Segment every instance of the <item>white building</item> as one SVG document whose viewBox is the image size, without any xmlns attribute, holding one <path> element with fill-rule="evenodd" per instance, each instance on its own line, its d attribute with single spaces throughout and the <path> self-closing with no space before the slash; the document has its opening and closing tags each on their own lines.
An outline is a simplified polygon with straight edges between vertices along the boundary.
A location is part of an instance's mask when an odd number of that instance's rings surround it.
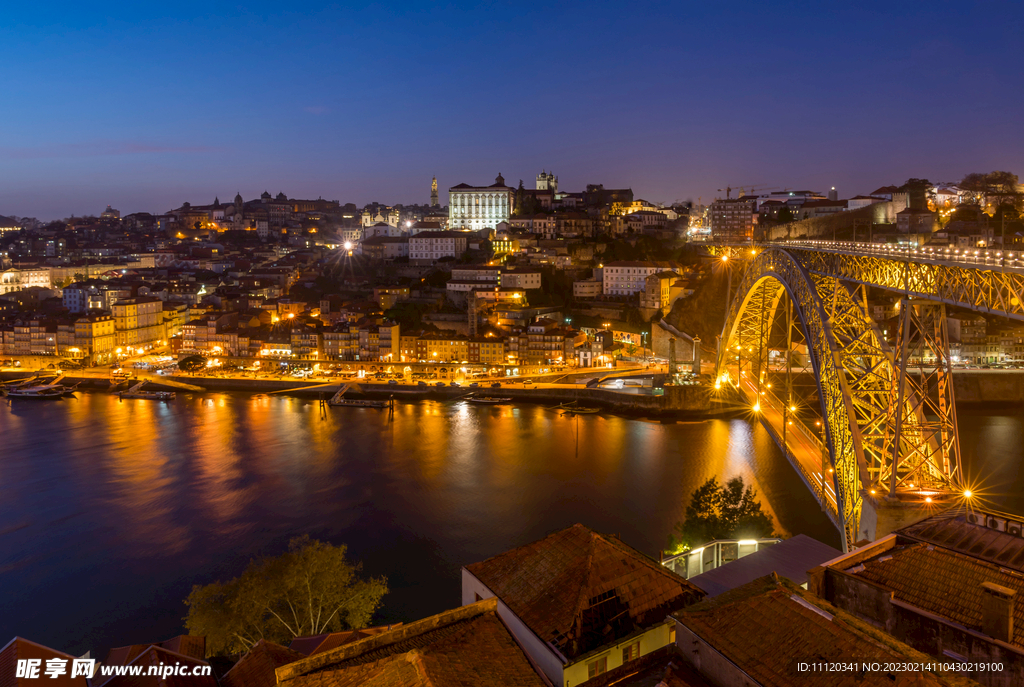
<svg viewBox="0 0 1024 687">
<path fill-rule="evenodd" d="M 487 187 L 473 187 L 463 183 L 449 189 L 449 228 L 454 229 L 466 229 L 474 231 L 496 227 L 499 222 L 508 221 L 514 207 L 515 189 L 505 185 L 504 179 L 499 172 L 495 183 Z"/>
<path fill-rule="evenodd" d="M 603 293 L 607 295 L 632 295 L 645 290 L 647 277 L 653 274 L 664 271 L 680 272 L 679 266 L 673 263 L 661 261 L 654 262 L 632 261 L 617 261 L 605 264 L 602 271 L 603 275 Z"/>
<path fill-rule="evenodd" d="M 458 258 L 467 250 L 468 233 L 452 231 L 437 231 L 435 232 L 422 232 L 409 238 L 409 254 L 410 262 L 414 264 L 430 264 L 444 257 Z"/>
<path fill-rule="evenodd" d="M 49 268 L 34 268 L 26 269 L 12 268 L 0 273 L 0 295 L 18 291 L 35 286 L 50 289 L 51 285 L 51 274 Z"/>
</svg>

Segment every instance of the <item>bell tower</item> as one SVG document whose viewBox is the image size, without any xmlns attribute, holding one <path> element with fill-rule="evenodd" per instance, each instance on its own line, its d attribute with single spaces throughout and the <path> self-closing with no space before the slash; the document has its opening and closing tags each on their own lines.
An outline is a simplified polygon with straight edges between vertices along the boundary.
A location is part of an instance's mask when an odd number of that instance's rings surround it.
<svg viewBox="0 0 1024 687">
<path fill-rule="evenodd" d="M 436 176 L 432 179 L 431 190 L 431 207 L 439 207 L 438 194 L 438 186 Z"/>
</svg>

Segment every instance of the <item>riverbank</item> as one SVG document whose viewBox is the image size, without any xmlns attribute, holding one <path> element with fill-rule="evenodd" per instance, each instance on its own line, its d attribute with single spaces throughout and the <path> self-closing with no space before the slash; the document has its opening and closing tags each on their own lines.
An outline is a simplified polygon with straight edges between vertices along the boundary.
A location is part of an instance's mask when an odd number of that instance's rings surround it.
<svg viewBox="0 0 1024 687">
<path fill-rule="evenodd" d="M 578 403 L 583 406 L 596 407 L 619 414 L 664 419 L 698 419 L 724 416 L 732 413 L 734 406 L 714 401 L 708 383 L 663 386 L 663 393 L 654 395 L 649 388 L 627 388 L 623 390 L 584 387 L 580 385 L 551 383 L 529 384 L 501 382 L 501 388 L 492 388 L 493 380 L 481 380 L 478 387 L 443 385 L 431 381 L 426 386 L 404 383 L 393 384 L 362 380 L 355 382 L 341 380 L 317 381 L 236 377 L 160 376 L 140 372 L 118 388 L 122 389 L 137 381 L 147 381 L 147 389 L 195 393 L 224 391 L 257 394 L 278 394 L 314 399 L 329 398 L 344 384 L 352 384 L 351 395 L 373 398 L 394 397 L 397 401 L 423 399 L 453 401 L 471 394 L 507 398 L 514 402 L 527 402 L 541 404 Z M 68 385 L 78 385 L 81 390 L 114 391 L 112 380 L 101 371 L 68 373 L 64 381 Z M 0 372 L 0 379 L 8 380 L 26 377 L 26 372 Z"/>
</svg>

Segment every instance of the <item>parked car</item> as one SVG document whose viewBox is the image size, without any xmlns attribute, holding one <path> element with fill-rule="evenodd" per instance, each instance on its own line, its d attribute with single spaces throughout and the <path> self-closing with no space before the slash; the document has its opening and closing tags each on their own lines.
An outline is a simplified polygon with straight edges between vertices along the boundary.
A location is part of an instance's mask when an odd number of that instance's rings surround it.
<svg viewBox="0 0 1024 687">
<path fill-rule="evenodd" d="M 418 384 L 416 385 L 425 387 L 428 386 L 426 382 L 421 380 L 416 383 Z"/>
<path fill-rule="evenodd" d="M 435 384 L 436 387 L 444 387 L 447 385 L 442 381 L 440 381 Z"/>
<path fill-rule="evenodd" d="M 491 384 L 491 388 L 501 388 L 502 384 L 498 382 L 494 382 L 496 383 Z"/>
<path fill-rule="evenodd" d="M 449 384 L 453 387 L 457 387 L 461 386 L 460 383 L 454 381 Z"/>
<path fill-rule="evenodd" d="M 523 380 L 522 383 L 524 385 L 534 384 L 534 381 L 531 379 L 526 379 L 528 380 Z"/>
<path fill-rule="evenodd" d="M 394 379 L 392 379 L 388 381 L 389 386 L 390 385 L 397 385 L 398 382 Z"/>
<path fill-rule="evenodd" d="M 469 385 L 470 387 L 471 388 L 477 388 L 480 386 L 479 382 L 473 382 Z"/>
</svg>

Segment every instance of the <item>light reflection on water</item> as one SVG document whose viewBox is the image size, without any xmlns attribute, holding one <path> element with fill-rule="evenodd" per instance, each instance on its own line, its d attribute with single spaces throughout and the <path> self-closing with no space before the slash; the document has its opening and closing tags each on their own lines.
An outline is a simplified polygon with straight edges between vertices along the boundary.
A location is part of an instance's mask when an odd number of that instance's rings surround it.
<svg viewBox="0 0 1024 687">
<path fill-rule="evenodd" d="M 380 620 L 412 620 L 459 604 L 459 568 L 576 522 L 614 534 L 653 557 L 664 546 L 674 523 L 682 519 L 688 494 L 712 474 L 723 480 L 739 474 L 754 485 L 784 531 L 806 533 L 838 546 L 838 536 L 764 430 L 737 419 L 671 425 L 599 415 L 566 417 L 538 406 L 478 406 L 429 402 L 397 405 L 393 421 L 381 410 L 335 408 L 321 421 L 317 403 L 293 398 L 221 394 L 178 398 L 173 404 L 120 400 L 104 394 L 81 394 L 60 403 L 17 403 L 0 408 L 0 641 L 17 634 L 77 654 L 110 646 L 163 639 L 182 630 L 183 600 L 193 584 L 236 575 L 253 555 L 280 553 L 291 536 L 304 533 L 347 546 L 370 574 L 388 576 L 392 587 Z M 1020 457 L 1021 417 L 974 435 L 972 441 Z"/>
</svg>

